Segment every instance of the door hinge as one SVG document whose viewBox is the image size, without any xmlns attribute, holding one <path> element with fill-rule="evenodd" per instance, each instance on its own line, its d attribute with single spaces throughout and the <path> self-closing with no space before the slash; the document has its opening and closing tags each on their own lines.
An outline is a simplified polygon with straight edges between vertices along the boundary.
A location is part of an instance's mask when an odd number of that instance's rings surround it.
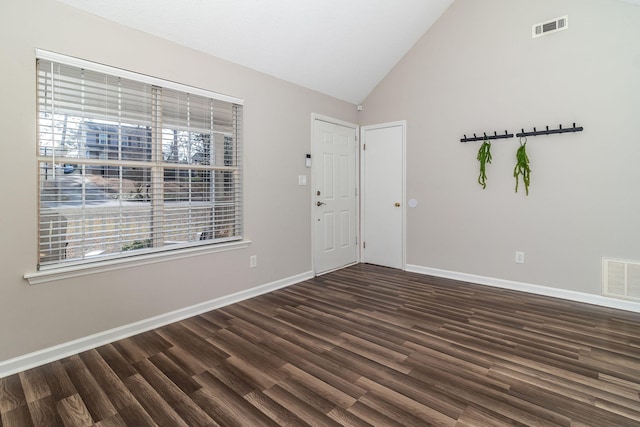
<svg viewBox="0 0 640 427">
<path fill-rule="evenodd" d="M 363 144 L 363 151 L 366 150 L 366 144 Z"/>
<path fill-rule="evenodd" d="M 366 249 L 366 242 L 363 241 L 363 249 Z"/>
</svg>

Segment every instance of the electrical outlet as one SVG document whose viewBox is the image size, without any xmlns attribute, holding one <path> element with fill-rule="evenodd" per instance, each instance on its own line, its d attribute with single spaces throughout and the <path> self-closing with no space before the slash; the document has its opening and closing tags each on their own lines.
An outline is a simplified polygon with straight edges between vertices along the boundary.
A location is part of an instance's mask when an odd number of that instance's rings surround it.
<svg viewBox="0 0 640 427">
<path fill-rule="evenodd" d="M 257 255 L 254 255 L 250 256 L 250 268 L 256 268 L 257 266 Z"/>
<path fill-rule="evenodd" d="M 515 263 L 523 264 L 525 255 L 524 252 L 518 251 L 516 251 L 515 254 Z"/>
</svg>

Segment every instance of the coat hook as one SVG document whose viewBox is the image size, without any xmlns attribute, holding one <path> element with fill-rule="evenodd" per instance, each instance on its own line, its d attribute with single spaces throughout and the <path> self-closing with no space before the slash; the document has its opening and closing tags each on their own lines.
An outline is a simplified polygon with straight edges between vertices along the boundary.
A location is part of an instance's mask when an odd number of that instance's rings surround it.
<svg viewBox="0 0 640 427">
<path fill-rule="evenodd" d="M 546 131 L 549 131 L 549 127 L 548 124 L 546 127 Z"/>
<path fill-rule="evenodd" d="M 466 142 L 467 138 L 466 134 L 464 134 L 464 135 L 464 139 Z"/>
<path fill-rule="evenodd" d="M 575 121 L 573 124 L 573 128 L 575 129 L 576 128 Z"/>
<path fill-rule="evenodd" d="M 562 124 L 560 124 L 559 127 L 560 130 L 562 130 Z"/>
<path fill-rule="evenodd" d="M 474 134 L 474 138 L 477 138 L 476 134 L 474 132 L 473 136 Z"/>
<path fill-rule="evenodd" d="M 533 128 L 534 133 L 537 132 L 536 127 Z"/>
</svg>

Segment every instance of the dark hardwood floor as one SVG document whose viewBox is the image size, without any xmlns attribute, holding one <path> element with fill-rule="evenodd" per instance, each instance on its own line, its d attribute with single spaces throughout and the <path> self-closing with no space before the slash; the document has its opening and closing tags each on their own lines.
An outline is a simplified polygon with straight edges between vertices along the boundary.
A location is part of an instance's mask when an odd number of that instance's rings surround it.
<svg viewBox="0 0 640 427">
<path fill-rule="evenodd" d="M 616 310 L 419 275 L 368 265 L 358 265 L 101 347 L 0 380 L 0 426 L 238 426 L 368 426 L 492 426 L 497 425 L 640 426 L 640 315 Z"/>
</svg>

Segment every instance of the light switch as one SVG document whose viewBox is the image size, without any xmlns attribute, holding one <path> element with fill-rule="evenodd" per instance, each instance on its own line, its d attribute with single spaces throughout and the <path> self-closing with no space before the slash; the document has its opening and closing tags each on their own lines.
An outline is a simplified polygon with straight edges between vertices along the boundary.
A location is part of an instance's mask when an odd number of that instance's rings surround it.
<svg viewBox="0 0 640 427">
<path fill-rule="evenodd" d="M 307 184 L 307 176 L 305 175 L 299 175 L 298 178 L 298 184 L 302 186 L 308 185 Z"/>
</svg>

